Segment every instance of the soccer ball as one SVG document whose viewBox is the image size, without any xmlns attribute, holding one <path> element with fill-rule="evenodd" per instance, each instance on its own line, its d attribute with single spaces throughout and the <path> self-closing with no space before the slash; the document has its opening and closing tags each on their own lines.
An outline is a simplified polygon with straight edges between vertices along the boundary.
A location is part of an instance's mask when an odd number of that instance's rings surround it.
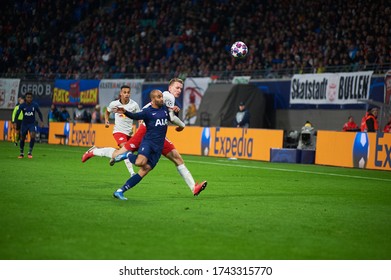
<svg viewBox="0 0 391 280">
<path fill-rule="evenodd" d="M 243 58 L 247 55 L 248 51 L 248 48 L 245 43 L 244 43 L 240 41 L 236 41 L 231 47 L 231 55 L 236 58 Z"/>
</svg>

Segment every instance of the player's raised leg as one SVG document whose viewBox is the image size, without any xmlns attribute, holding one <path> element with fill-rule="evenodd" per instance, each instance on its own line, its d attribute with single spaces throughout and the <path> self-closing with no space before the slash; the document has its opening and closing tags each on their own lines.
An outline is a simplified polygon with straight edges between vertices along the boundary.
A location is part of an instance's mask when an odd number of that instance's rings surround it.
<svg viewBox="0 0 391 280">
<path fill-rule="evenodd" d="M 116 149 L 111 147 L 99 148 L 92 146 L 88 151 L 83 154 L 82 158 L 82 162 L 84 162 L 91 158 L 95 156 L 106 157 L 111 158 L 111 157 L 113 153 Z"/>
</svg>

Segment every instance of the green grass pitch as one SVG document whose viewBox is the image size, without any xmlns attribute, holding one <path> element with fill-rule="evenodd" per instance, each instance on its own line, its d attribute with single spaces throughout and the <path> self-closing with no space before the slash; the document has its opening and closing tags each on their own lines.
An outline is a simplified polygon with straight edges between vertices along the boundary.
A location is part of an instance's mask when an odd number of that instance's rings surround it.
<svg viewBox="0 0 391 280">
<path fill-rule="evenodd" d="M 128 201 L 120 201 L 113 198 L 112 193 L 128 179 L 128 173 L 123 162 L 110 168 L 107 158 L 93 158 L 81 164 L 81 157 L 87 148 L 56 145 L 36 144 L 33 159 L 17 159 L 19 149 L 9 142 L 0 142 L 0 260 L 34 259 L 39 260 L 195 260 L 292 260 L 334 260 L 357 259 L 368 260 L 391 259 L 391 172 L 340 168 L 313 165 L 285 164 L 241 160 L 231 161 L 221 158 L 190 156 L 184 156 L 186 164 L 196 180 L 208 179 L 208 188 L 198 196 L 194 197 L 172 163 L 163 157 L 156 168 L 135 187 L 127 192 Z"/>
</svg>

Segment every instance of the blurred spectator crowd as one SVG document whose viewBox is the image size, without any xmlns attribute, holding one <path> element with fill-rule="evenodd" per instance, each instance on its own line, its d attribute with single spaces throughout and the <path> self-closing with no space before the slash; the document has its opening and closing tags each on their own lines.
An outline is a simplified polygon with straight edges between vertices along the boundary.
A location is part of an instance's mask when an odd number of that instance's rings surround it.
<svg viewBox="0 0 391 280">
<path fill-rule="evenodd" d="M 214 76 L 223 79 L 235 74 L 269 78 L 290 76 L 295 73 L 315 73 L 343 71 L 373 70 L 377 73 L 382 73 L 391 68 L 391 4 L 385 0 L 372 1 L 362 0 L 321 0 L 317 1 L 295 0 L 214 1 L 208 0 L 135 0 L 131 1 L 123 0 L 106 1 L 102 0 L 15 0 L 2 0 L 1 4 L 0 29 L 0 76 L 22 76 L 37 75 L 50 78 L 132 78 L 141 77 L 151 80 L 162 78 L 194 76 Z M 232 58 L 229 51 L 232 43 L 239 40 L 245 42 L 251 50 L 245 59 L 239 60 Z"/>
</svg>

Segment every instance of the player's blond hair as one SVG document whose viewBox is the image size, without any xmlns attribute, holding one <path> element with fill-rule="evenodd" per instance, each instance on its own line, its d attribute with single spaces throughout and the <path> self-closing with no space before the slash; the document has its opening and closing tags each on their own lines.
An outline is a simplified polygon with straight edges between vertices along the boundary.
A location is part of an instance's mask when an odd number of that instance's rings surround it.
<svg viewBox="0 0 391 280">
<path fill-rule="evenodd" d="M 169 81 L 169 85 L 170 87 L 173 83 L 177 82 L 182 84 L 183 86 L 184 82 L 182 79 L 178 78 L 173 78 Z"/>
</svg>

